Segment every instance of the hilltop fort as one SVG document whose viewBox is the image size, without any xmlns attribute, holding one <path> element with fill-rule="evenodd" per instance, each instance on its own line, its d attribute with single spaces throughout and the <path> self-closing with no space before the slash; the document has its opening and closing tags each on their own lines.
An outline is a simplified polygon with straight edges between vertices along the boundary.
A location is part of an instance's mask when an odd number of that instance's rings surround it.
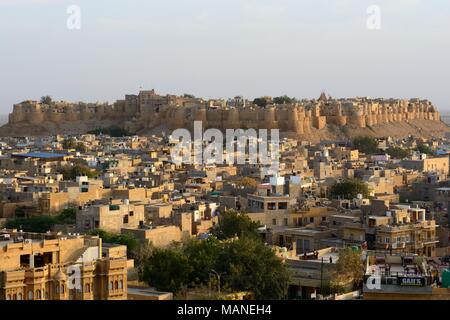
<svg viewBox="0 0 450 320">
<path fill-rule="evenodd" d="M 171 131 L 178 128 L 193 128 L 193 120 L 202 120 L 204 128 L 233 129 L 243 128 L 268 129 L 278 128 L 284 133 L 313 139 L 364 134 L 375 136 L 440 135 L 450 130 L 441 120 L 440 114 L 435 106 L 428 100 L 414 99 L 376 99 L 364 97 L 358 98 L 334 99 L 323 93 L 319 99 L 305 100 L 286 99 L 288 101 L 266 97 L 257 100 L 265 102 L 256 104 L 241 97 L 226 99 L 206 100 L 189 95 L 180 96 L 172 95 L 159 95 L 153 90 L 139 92 L 139 95 L 128 95 L 112 104 L 104 103 L 90 103 L 57 101 L 48 103 L 29 100 L 14 105 L 7 124 L 0 129 L 0 135 L 38 135 L 62 133 L 84 133 L 90 130 L 115 125 L 120 126 L 130 131 L 145 134 Z"/>
</svg>

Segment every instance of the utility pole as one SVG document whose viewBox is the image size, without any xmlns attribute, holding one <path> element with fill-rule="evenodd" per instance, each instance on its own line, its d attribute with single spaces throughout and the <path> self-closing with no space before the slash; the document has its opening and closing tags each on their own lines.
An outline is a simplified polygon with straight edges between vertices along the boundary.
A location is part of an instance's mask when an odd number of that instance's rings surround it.
<svg viewBox="0 0 450 320">
<path fill-rule="evenodd" d="M 217 276 L 218 282 L 218 293 L 220 296 L 221 292 L 221 276 L 227 273 L 223 272 L 224 273 L 219 273 L 213 269 L 210 271 L 215 274 Z"/>
<path fill-rule="evenodd" d="M 321 261 L 321 277 L 320 288 L 322 297 L 324 296 L 323 291 L 323 271 L 324 263 L 324 259 L 322 256 Z"/>
</svg>

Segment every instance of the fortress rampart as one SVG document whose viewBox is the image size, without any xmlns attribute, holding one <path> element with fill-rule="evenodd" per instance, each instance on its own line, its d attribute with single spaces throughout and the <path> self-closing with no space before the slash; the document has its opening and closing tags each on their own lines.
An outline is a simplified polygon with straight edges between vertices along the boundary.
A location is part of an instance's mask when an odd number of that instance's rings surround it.
<svg viewBox="0 0 450 320">
<path fill-rule="evenodd" d="M 9 117 L 9 125 L 29 124 L 33 125 L 44 124 L 48 122 L 60 123 L 69 122 L 74 125 L 78 122 L 107 120 L 124 126 L 135 131 L 154 128 L 163 125 L 172 130 L 179 128 L 193 128 L 193 120 L 202 120 L 204 128 L 235 129 L 241 128 L 268 129 L 278 128 L 282 131 L 300 134 L 309 134 L 313 128 L 322 129 L 328 125 L 344 126 L 348 125 L 363 128 L 388 123 L 419 119 L 440 122 L 440 114 L 429 100 L 412 99 L 408 100 L 359 98 L 349 99 L 331 99 L 323 94 L 318 100 L 305 100 L 288 104 L 276 104 L 269 101 L 265 107 L 261 107 L 237 97 L 232 100 L 205 100 L 188 96 L 181 97 L 168 95 L 164 96 L 158 95 L 153 91 L 142 91 L 137 95 L 127 95 L 124 100 L 117 100 L 114 104 L 53 102 L 49 105 L 30 100 L 14 105 L 13 111 Z"/>
</svg>

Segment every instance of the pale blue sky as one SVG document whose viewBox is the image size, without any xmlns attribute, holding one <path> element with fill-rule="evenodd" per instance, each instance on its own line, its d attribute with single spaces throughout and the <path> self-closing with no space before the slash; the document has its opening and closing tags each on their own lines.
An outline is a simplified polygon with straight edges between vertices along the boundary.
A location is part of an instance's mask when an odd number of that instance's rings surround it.
<svg viewBox="0 0 450 320">
<path fill-rule="evenodd" d="M 318 96 L 323 89 L 335 97 L 368 96 L 429 98 L 442 110 L 450 108 L 450 1 L 441 0 L 149 0 L 0 0 L 0 113 L 8 113 L 12 108 L 12 104 L 29 98 L 36 99 L 47 93 L 58 99 L 93 101 L 113 101 L 129 93 L 137 93 L 140 87 L 147 89 L 153 88 L 162 93 L 189 93 L 206 97 L 281 95 L 312 98 Z M 66 28 L 67 6 L 77 4 L 81 9 L 81 30 L 71 31 Z M 366 26 L 368 5 L 379 5 L 381 9 L 381 31 L 368 30 Z"/>
</svg>

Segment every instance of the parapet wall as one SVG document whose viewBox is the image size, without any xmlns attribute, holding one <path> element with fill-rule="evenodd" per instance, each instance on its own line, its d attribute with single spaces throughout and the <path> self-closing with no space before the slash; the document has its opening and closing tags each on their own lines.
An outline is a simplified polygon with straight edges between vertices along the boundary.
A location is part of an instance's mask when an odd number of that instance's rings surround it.
<svg viewBox="0 0 450 320">
<path fill-rule="evenodd" d="M 345 126 L 349 125 L 361 128 L 389 123 L 413 120 L 427 120 L 440 122 L 440 114 L 428 100 L 384 100 L 380 99 L 374 100 L 360 98 L 341 100 L 318 101 L 314 100 L 286 105 L 269 105 L 264 108 L 255 105 L 247 106 L 229 106 L 225 103 L 219 107 L 211 107 L 212 103 L 198 99 L 169 96 L 158 96 L 152 91 L 146 91 L 137 96 L 127 95 L 125 100 L 119 100 L 112 105 L 108 104 L 94 104 L 59 102 L 48 105 L 33 101 L 27 101 L 14 105 L 13 111 L 9 116 L 9 125 L 54 123 L 94 121 L 108 120 L 121 125 L 127 123 L 137 130 L 155 128 L 164 124 L 168 129 L 186 128 L 191 129 L 195 120 L 202 121 L 204 128 L 233 129 L 271 129 L 278 128 L 285 132 L 291 132 L 299 134 L 307 134 L 313 129 L 322 129 L 329 125 Z"/>
</svg>

